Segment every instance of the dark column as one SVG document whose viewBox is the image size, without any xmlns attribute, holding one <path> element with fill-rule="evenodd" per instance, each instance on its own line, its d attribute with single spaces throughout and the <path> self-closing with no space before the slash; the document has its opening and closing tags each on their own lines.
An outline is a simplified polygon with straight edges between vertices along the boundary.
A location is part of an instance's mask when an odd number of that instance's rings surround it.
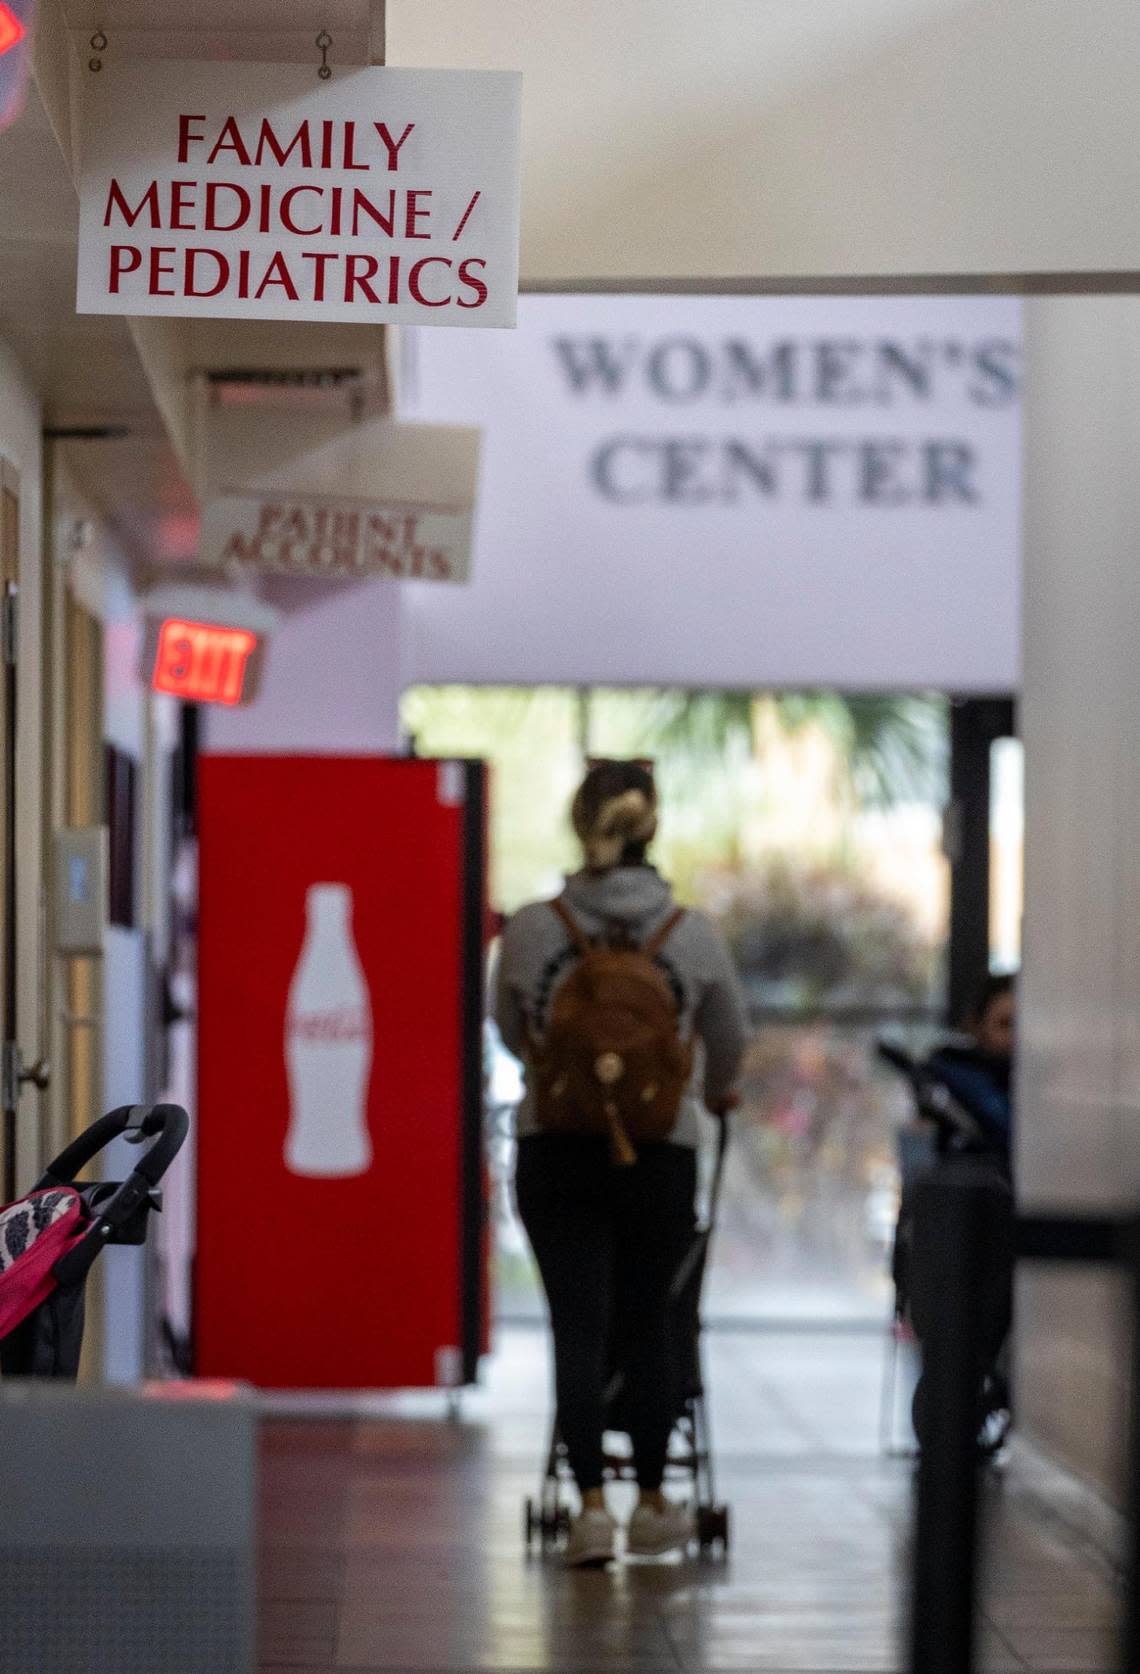
<svg viewBox="0 0 1140 1674">
<path fill-rule="evenodd" d="M 950 714 L 950 800 L 947 822 L 947 848 L 951 866 L 951 893 L 948 961 L 947 1004 L 949 1020 L 957 1025 L 966 1015 L 978 985 L 988 970 L 990 890 L 990 751 L 995 740 L 1015 735 L 1015 704 L 1009 696 L 953 699 Z"/>
<path fill-rule="evenodd" d="M 910 1674 L 974 1674 L 977 1624 L 978 1464 L 977 1448 L 980 1347 L 979 1298 L 984 1244 L 995 1188 L 972 1171 L 949 1169 L 920 1182 L 915 1193 L 914 1299 L 925 1298 L 922 1329 L 924 1410 L 916 1499 L 910 1627 Z"/>
</svg>

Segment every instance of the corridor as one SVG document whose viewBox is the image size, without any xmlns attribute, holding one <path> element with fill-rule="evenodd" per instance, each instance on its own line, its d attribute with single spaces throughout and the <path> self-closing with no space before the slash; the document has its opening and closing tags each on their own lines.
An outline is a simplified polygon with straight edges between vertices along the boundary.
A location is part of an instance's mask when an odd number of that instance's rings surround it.
<svg viewBox="0 0 1140 1674">
<path fill-rule="evenodd" d="M 705 1669 L 879 1673 L 904 1668 L 905 1563 L 909 1531 L 910 1463 L 880 1455 L 878 1433 L 884 1342 L 878 1331 L 743 1331 L 711 1335 L 709 1356 L 720 1493 L 732 1506 L 735 1539 L 728 1563 L 626 1563 L 607 1572 L 568 1572 L 523 1552 L 522 1501 L 535 1487 L 545 1416 L 546 1366 L 543 1334 L 522 1328 L 502 1333 L 484 1388 L 464 1401 L 459 1423 L 444 1420 L 439 1396 L 376 1397 L 365 1421 L 289 1417 L 285 1399 L 265 1429 L 261 1585 L 261 1670 L 269 1671 L 532 1670 L 696 1674 Z M 990 1484 L 991 1528 L 980 1666 L 988 1674 L 1022 1670 L 1107 1673 L 1115 1667 L 1113 1531 L 1095 1524 L 1080 1495 L 1019 1449 L 1002 1478 Z"/>
</svg>

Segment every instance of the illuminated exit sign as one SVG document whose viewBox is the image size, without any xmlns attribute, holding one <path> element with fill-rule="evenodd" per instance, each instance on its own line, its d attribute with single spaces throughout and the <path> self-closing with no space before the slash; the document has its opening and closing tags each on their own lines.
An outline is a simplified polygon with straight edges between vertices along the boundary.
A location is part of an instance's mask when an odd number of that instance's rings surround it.
<svg viewBox="0 0 1140 1674">
<path fill-rule="evenodd" d="M 9 126 L 18 116 L 23 105 L 29 67 L 30 30 L 32 22 L 33 0 L 0 0 L 0 131 Z"/>
<path fill-rule="evenodd" d="M 173 617 L 151 621 L 150 681 L 154 689 L 188 702 L 211 703 L 234 706 L 251 700 L 260 658 L 261 637 L 248 629 Z"/>
<path fill-rule="evenodd" d="M 8 52 L 25 39 L 26 31 L 24 23 L 13 11 L 11 6 L 0 1 L 0 56 Z"/>
</svg>

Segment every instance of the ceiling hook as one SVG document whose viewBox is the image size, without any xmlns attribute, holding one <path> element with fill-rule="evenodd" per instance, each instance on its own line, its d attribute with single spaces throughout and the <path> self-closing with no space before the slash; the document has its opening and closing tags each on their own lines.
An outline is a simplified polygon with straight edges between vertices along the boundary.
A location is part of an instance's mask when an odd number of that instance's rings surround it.
<svg viewBox="0 0 1140 1674">
<path fill-rule="evenodd" d="M 106 51 L 108 44 L 108 38 L 104 30 L 99 29 L 91 36 L 90 45 L 93 55 L 89 60 L 89 70 L 96 73 L 102 69 L 103 63 L 101 54 Z"/>
<path fill-rule="evenodd" d="M 323 28 L 316 38 L 315 44 L 321 53 L 321 63 L 318 69 L 319 79 L 326 80 L 331 79 L 332 71 L 328 61 L 328 53 L 333 44 L 332 36 Z"/>
</svg>

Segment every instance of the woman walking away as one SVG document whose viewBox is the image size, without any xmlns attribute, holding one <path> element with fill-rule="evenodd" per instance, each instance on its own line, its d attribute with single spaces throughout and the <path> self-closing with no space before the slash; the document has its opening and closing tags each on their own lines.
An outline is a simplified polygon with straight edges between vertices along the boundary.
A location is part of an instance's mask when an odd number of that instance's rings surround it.
<svg viewBox="0 0 1140 1674">
<path fill-rule="evenodd" d="M 571 816 L 586 862 L 557 901 L 524 906 L 504 932 L 497 983 L 496 1018 L 504 1043 L 526 1063 L 526 1090 L 520 1111 L 516 1201 L 544 1283 L 553 1331 L 557 1407 L 562 1434 L 582 1505 L 571 1527 L 565 1560 L 572 1565 L 601 1565 L 614 1558 L 616 1526 L 603 1497 L 605 1392 L 615 1346 L 620 1359 L 639 1498 L 626 1535 L 629 1553 L 648 1556 L 686 1548 L 693 1534 L 691 1512 L 662 1493 L 668 1443 L 682 1401 L 669 1320 L 670 1286 L 694 1234 L 700 1091 L 710 1109 L 729 1109 L 745 1042 L 744 1012 L 728 950 L 704 914 L 677 909 L 671 888 L 645 858 L 658 823 L 654 778 L 644 763 L 606 762 L 592 765 L 574 800 Z"/>
</svg>

